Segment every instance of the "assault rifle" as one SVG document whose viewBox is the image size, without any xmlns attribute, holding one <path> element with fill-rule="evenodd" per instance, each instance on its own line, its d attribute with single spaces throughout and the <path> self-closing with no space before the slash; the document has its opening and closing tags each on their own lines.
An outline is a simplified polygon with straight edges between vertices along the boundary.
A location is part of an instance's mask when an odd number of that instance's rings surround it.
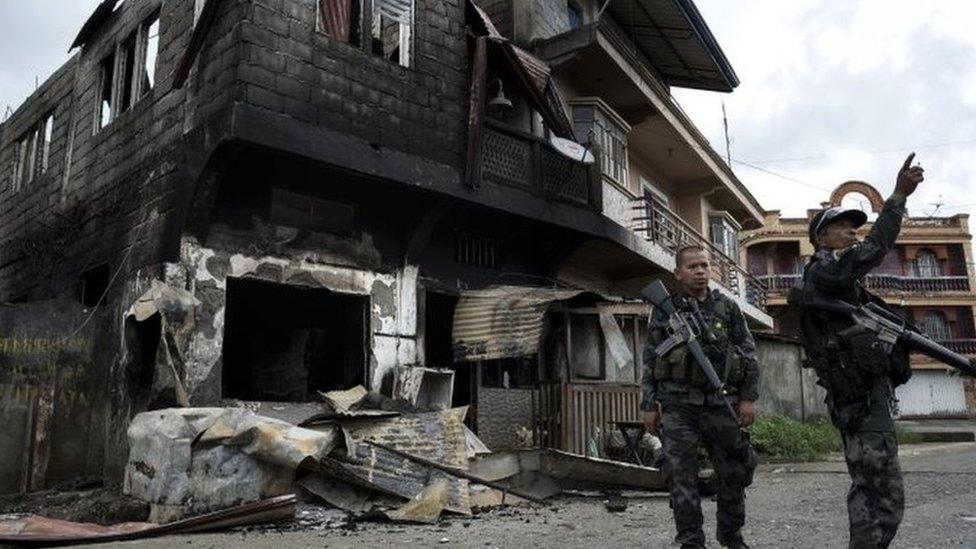
<svg viewBox="0 0 976 549">
<path fill-rule="evenodd" d="M 657 280 L 648 285 L 641 291 L 641 295 L 657 308 L 664 312 L 668 317 L 668 331 L 670 335 L 655 348 L 656 355 L 660 358 L 679 345 L 685 345 L 708 382 L 710 390 L 717 395 L 725 397 L 725 384 L 719 377 L 711 361 L 703 349 L 701 342 L 702 336 L 709 340 L 714 337 L 706 325 L 701 319 L 701 314 L 683 314 L 676 309 L 669 293 L 661 281 Z M 739 421 L 738 416 L 727 400 L 723 398 L 725 405 L 734 418 Z"/>
<path fill-rule="evenodd" d="M 875 303 L 870 302 L 864 305 L 857 306 L 842 300 L 807 295 L 798 287 L 792 290 L 788 301 L 792 305 L 817 309 L 848 317 L 855 323 L 851 328 L 867 330 L 875 334 L 882 347 L 882 351 L 889 355 L 897 343 L 901 343 L 910 350 L 923 354 L 937 361 L 953 367 L 969 376 L 976 377 L 976 366 L 970 359 L 939 344 L 920 332 L 897 315 Z"/>
</svg>

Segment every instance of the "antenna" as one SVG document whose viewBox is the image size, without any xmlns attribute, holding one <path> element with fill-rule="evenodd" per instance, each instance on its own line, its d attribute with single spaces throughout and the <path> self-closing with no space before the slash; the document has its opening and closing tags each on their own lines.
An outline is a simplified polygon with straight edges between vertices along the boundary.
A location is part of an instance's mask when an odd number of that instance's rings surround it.
<svg viewBox="0 0 976 549">
<path fill-rule="evenodd" d="M 929 204 L 935 208 L 927 217 L 935 217 L 935 214 L 940 210 L 944 203 L 942 199 L 942 195 L 940 194 L 937 202 Z"/>
<path fill-rule="evenodd" d="M 724 132 L 726 149 L 727 157 L 727 164 L 731 167 L 732 163 L 731 158 L 730 146 L 729 131 L 727 116 L 724 101 L 721 102 L 723 120 Z"/>
</svg>

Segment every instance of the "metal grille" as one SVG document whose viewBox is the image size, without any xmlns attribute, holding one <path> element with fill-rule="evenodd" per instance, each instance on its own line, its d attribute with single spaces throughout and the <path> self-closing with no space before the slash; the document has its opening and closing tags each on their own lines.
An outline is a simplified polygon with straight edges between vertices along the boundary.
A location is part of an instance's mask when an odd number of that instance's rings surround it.
<svg viewBox="0 0 976 549">
<path fill-rule="evenodd" d="M 588 173 L 586 164 L 574 162 L 545 147 L 542 151 L 542 185 L 545 192 L 562 198 L 586 204 L 588 203 Z"/>
<path fill-rule="evenodd" d="M 531 144 L 527 142 L 491 129 L 487 129 L 485 134 L 483 164 L 483 174 L 486 178 L 526 187 L 530 186 L 531 176 Z"/>
</svg>

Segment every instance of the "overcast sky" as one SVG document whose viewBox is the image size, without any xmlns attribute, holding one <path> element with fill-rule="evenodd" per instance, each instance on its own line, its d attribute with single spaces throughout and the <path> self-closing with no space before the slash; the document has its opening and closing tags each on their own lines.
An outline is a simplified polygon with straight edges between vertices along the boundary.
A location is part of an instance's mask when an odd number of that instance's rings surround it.
<svg viewBox="0 0 976 549">
<path fill-rule="evenodd" d="M 851 178 L 869 181 L 887 195 L 904 155 L 915 149 L 928 179 L 909 205 L 914 215 L 929 214 L 940 201 L 939 215 L 976 210 L 976 3 L 968 0 L 855 0 L 696 0 L 699 7 L 743 83 L 731 94 L 677 90 L 676 97 L 717 149 L 725 155 L 720 103 L 725 102 L 729 121 L 734 170 L 767 209 L 780 209 L 787 215 L 798 215 L 822 202 L 836 185 Z M 0 108 L 17 107 L 34 89 L 36 75 L 41 82 L 68 58 L 67 47 L 98 0 L 6 0 L 0 26 Z"/>
</svg>

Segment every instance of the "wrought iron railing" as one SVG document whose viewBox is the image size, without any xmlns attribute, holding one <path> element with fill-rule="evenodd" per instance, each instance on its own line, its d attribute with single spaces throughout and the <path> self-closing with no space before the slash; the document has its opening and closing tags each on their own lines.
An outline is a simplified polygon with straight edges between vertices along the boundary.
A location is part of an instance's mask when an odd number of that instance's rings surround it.
<svg viewBox="0 0 976 549">
<path fill-rule="evenodd" d="M 919 277 L 908 277 L 878 274 L 870 274 L 865 278 L 866 288 L 882 293 L 904 292 L 917 293 L 966 292 L 970 290 L 969 278 L 965 276 Z"/>
<path fill-rule="evenodd" d="M 880 294 L 905 293 L 917 293 L 926 294 L 946 292 L 970 292 L 969 278 L 965 276 L 924 277 L 909 277 L 879 274 L 870 274 L 865 277 L 865 287 Z M 776 274 L 774 275 L 757 275 L 756 278 L 764 282 L 771 295 L 785 295 L 798 282 L 802 275 L 796 274 Z"/>
<path fill-rule="evenodd" d="M 965 355 L 976 355 L 976 339 L 972 338 L 962 339 L 940 340 L 937 341 L 939 344 L 955 352 Z"/>
<path fill-rule="evenodd" d="M 603 207 L 600 201 L 602 185 L 592 166 L 567 158 L 556 151 L 542 138 L 526 133 L 494 120 L 487 120 L 482 151 L 481 179 L 519 188 L 545 197 L 599 210 Z"/>
<path fill-rule="evenodd" d="M 742 268 L 731 258 L 673 212 L 662 202 L 653 195 L 634 199 L 633 230 L 641 234 L 649 241 L 657 244 L 673 253 L 686 245 L 696 245 L 708 250 L 711 258 L 711 278 L 734 294 L 743 297 L 751 304 L 761 310 L 765 310 L 767 295 L 767 289 L 765 284 Z"/>
</svg>

